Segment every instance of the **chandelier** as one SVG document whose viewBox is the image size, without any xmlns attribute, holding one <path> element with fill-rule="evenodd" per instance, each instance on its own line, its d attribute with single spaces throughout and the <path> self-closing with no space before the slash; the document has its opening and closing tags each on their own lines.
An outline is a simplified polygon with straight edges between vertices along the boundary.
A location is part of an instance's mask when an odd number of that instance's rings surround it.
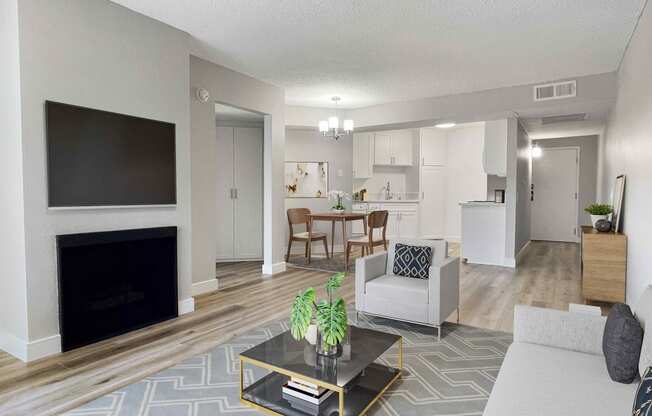
<svg viewBox="0 0 652 416">
<path fill-rule="evenodd" d="M 320 132 L 323 136 L 332 138 L 338 140 L 342 135 L 346 135 L 352 133 L 354 129 L 354 125 L 353 120 L 349 119 L 343 121 L 342 131 L 339 130 L 339 120 L 337 116 L 332 116 L 325 120 L 319 121 L 318 127 Z M 337 96 L 335 96 L 330 99 L 335 103 L 335 109 L 337 109 L 337 105 L 341 98 Z"/>
</svg>

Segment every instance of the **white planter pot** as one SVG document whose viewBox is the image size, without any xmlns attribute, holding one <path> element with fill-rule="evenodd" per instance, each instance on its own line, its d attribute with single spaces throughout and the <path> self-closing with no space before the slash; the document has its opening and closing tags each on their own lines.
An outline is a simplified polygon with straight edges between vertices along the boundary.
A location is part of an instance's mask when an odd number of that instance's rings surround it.
<svg viewBox="0 0 652 416">
<path fill-rule="evenodd" d="M 596 226 L 597 221 L 602 220 L 602 219 L 607 220 L 609 219 L 609 215 L 590 215 L 591 221 L 594 229 Z"/>
<path fill-rule="evenodd" d="M 316 324 L 310 324 L 306 333 L 305 338 L 308 343 L 312 345 L 315 345 L 317 338 L 317 328 Z"/>
<path fill-rule="evenodd" d="M 344 209 L 338 210 L 340 209 L 332 209 L 332 212 L 337 214 L 341 214 L 345 213 L 345 210 Z"/>
</svg>

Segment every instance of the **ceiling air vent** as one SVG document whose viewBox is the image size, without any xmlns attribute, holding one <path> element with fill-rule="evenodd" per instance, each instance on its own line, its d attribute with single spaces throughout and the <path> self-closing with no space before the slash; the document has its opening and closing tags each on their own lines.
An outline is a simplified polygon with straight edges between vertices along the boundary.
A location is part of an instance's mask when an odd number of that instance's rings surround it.
<svg viewBox="0 0 652 416">
<path fill-rule="evenodd" d="M 541 101 L 574 97 L 576 96 L 576 81 L 567 81 L 534 86 L 534 101 Z"/>
</svg>

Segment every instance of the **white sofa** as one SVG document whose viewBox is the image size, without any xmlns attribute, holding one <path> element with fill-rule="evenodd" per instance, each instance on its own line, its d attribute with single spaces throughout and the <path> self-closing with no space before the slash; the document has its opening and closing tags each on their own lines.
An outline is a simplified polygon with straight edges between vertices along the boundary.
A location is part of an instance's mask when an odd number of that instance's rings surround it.
<svg viewBox="0 0 652 416">
<path fill-rule="evenodd" d="M 514 342 L 509 348 L 484 412 L 484 416 L 569 416 L 573 415 L 610 416 L 631 414 L 638 381 L 628 385 L 614 382 L 609 378 L 602 350 L 602 339 L 606 318 L 589 314 L 538 308 L 518 305 L 515 309 L 514 320 Z M 634 309 L 635 315 L 644 328 L 652 325 L 652 287 L 648 287 Z M 652 331 L 645 332 L 639 369 L 652 364 Z"/>
<path fill-rule="evenodd" d="M 457 309 L 459 319 L 459 257 L 448 257 L 446 240 L 429 240 L 399 239 L 390 241 L 388 251 L 356 259 L 355 288 L 355 300 L 357 312 L 436 327 L 439 339 L 441 336 L 441 324 Z M 398 242 L 407 245 L 432 247 L 433 255 L 428 279 L 420 279 L 393 275 L 395 247 Z"/>
</svg>

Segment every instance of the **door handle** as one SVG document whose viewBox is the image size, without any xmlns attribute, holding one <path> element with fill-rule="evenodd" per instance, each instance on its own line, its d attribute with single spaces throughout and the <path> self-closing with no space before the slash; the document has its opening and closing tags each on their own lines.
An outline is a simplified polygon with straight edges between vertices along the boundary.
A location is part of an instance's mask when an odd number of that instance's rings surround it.
<svg viewBox="0 0 652 416">
<path fill-rule="evenodd" d="M 234 189 L 232 188 L 230 188 L 230 199 L 234 199 L 234 191 L 233 193 Z"/>
<path fill-rule="evenodd" d="M 534 201 L 534 184 L 532 183 L 530 187 L 530 201 Z"/>
<path fill-rule="evenodd" d="M 233 199 L 238 199 L 238 189 L 236 188 L 234 188 L 234 192 L 235 198 Z"/>
</svg>

